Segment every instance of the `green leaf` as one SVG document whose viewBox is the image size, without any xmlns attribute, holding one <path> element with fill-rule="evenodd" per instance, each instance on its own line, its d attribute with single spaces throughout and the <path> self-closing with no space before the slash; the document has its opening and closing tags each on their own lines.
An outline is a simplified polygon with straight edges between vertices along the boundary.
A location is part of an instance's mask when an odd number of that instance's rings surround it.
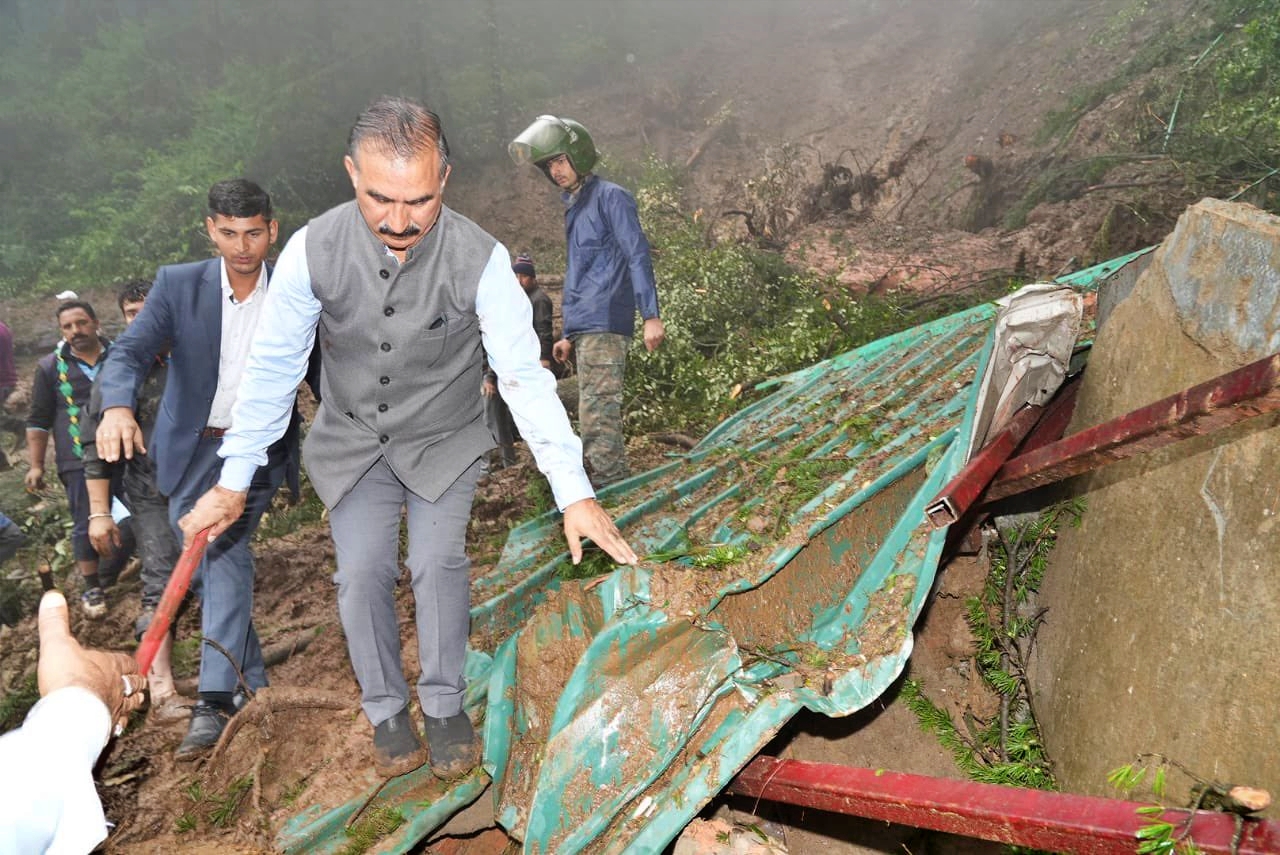
<svg viewBox="0 0 1280 855">
<path fill-rule="evenodd" d="M 1152 824 L 1139 828 L 1135 835 L 1139 839 L 1150 839 L 1160 837 L 1166 837 L 1171 834 L 1174 828 L 1172 824 L 1165 822 L 1154 822 Z"/>
</svg>

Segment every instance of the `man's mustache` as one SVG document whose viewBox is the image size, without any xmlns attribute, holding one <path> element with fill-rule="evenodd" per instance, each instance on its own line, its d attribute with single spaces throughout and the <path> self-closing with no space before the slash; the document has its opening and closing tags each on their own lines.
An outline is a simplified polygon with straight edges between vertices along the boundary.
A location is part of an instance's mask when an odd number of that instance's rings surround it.
<svg viewBox="0 0 1280 855">
<path fill-rule="evenodd" d="M 389 236 L 395 238 L 407 238 L 415 236 L 421 233 L 421 228 L 412 222 L 404 232 L 395 232 L 385 225 L 379 227 L 378 232 L 380 235 Z"/>
</svg>

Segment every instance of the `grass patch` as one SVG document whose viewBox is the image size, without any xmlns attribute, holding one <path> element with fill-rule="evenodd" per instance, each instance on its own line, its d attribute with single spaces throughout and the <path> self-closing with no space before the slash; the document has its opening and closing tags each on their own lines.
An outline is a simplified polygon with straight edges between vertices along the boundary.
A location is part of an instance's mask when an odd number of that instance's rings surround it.
<svg viewBox="0 0 1280 855">
<path fill-rule="evenodd" d="M 0 732 L 6 732 L 20 726 L 31 708 L 40 699 L 36 675 L 33 673 L 8 692 L 0 702 Z"/>
<path fill-rule="evenodd" d="M 347 843 L 338 851 L 338 855 L 363 855 L 379 841 L 393 832 L 405 822 L 405 817 L 399 809 L 389 806 L 383 806 L 364 815 L 350 828 L 346 830 Z"/>
</svg>

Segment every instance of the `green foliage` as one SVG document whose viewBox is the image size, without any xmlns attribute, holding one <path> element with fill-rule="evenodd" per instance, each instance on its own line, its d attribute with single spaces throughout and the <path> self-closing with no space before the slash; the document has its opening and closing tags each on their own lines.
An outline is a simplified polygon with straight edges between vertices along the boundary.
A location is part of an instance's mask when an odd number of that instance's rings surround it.
<svg viewBox="0 0 1280 855">
<path fill-rule="evenodd" d="M 192 676 L 197 673 L 199 665 L 199 659 L 202 643 L 202 636 L 199 632 L 176 639 L 174 642 L 171 653 L 171 666 L 174 676 L 179 678 Z"/>
<path fill-rule="evenodd" d="M 528 479 L 525 488 L 525 509 L 516 525 L 539 517 L 555 508 L 554 497 L 549 484 L 545 477 L 538 475 Z"/>
<path fill-rule="evenodd" d="M 653 249 L 667 339 L 658 352 L 647 353 L 638 335 L 629 354 L 625 393 L 628 431 L 683 430 L 698 434 L 726 418 L 751 398 L 751 388 L 760 381 L 779 376 L 937 316 L 940 307 L 911 310 L 889 300 L 870 298 L 855 300 L 834 283 L 794 271 L 778 253 L 763 250 L 751 244 L 713 240 L 698 218 L 684 213 L 679 202 L 679 173 L 669 165 L 651 157 L 637 173 L 636 195 L 644 227 Z"/>
<path fill-rule="evenodd" d="M 232 824 L 255 784 L 252 774 L 233 779 L 224 792 L 207 792 L 201 780 L 192 780 L 182 788 L 182 793 L 191 804 L 191 808 L 183 813 L 175 822 L 175 833 L 182 834 L 197 830 L 202 820 L 211 828 L 226 828 Z"/>
<path fill-rule="evenodd" d="M 31 708 L 40 699 L 36 675 L 33 673 L 11 688 L 0 701 L 0 733 L 6 732 L 20 726 Z"/>
<path fill-rule="evenodd" d="M 644 556 L 643 561 L 660 563 L 675 561 L 682 562 L 701 569 L 717 569 L 727 567 L 737 563 L 750 554 L 746 545 L 721 543 L 694 544 L 686 531 L 682 531 L 677 543 L 670 548 Z"/>
<path fill-rule="evenodd" d="M 1134 54 L 1109 77 L 1074 90 L 1063 108 L 1045 114 L 1036 141 L 1042 143 L 1070 135 L 1080 118 L 1114 94 L 1142 79 L 1143 87 L 1134 99 L 1133 122 L 1115 129 L 1117 143 L 1131 145 L 1136 152 L 1170 157 L 1190 194 L 1231 195 L 1251 191 L 1250 201 L 1271 211 L 1280 211 L 1280 181 L 1273 180 L 1280 169 L 1280 28 L 1280 0 L 1203 0 L 1197 13 L 1170 20 L 1162 6 L 1142 0 L 1121 9 L 1099 32 L 1098 41 L 1111 44 L 1140 31 L 1143 35 Z M 1034 204 L 1077 195 L 1090 178 L 1076 177 L 1086 166 L 1070 163 L 1042 175 L 1004 219 L 1005 228 L 1019 227 Z M 1116 165 L 1090 159 L 1096 167 Z M 1089 177 L 1096 181 L 1101 176 L 1095 171 Z"/>
<path fill-rule="evenodd" d="M 254 780 L 252 776 L 246 775 L 233 780 L 224 793 L 213 795 L 208 798 L 209 807 L 207 818 L 210 825 L 215 828 L 222 828 L 230 825 L 238 813 L 240 808 L 253 786 Z"/>
<path fill-rule="evenodd" d="M 981 595 L 966 602 L 967 619 L 977 644 L 975 663 L 984 682 L 1000 699 L 1001 713 L 984 722 L 966 713 L 964 731 L 958 730 L 949 713 L 925 697 L 921 683 L 908 681 L 901 695 L 924 729 L 935 734 L 944 748 L 951 752 L 959 768 L 972 778 L 984 782 L 1045 789 L 1056 789 L 1050 762 L 1040 740 L 1033 701 L 1026 677 L 1026 657 L 1041 616 L 1039 612 L 1027 613 L 1027 605 L 1041 584 L 1060 524 L 1078 525 L 1085 507 L 1079 500 L 1060 504 L 1000 535 L 1000 542 L 991 550 L 991 567 Z"/>
<path fill-rule="evenodd" d="M 280 491 L 274 499 L 268 511 L 264 513 L 255 534 L 255 542 L 271 540 L 294 531 L 304 526 L 317 524 L 324 520 L 326 512 L 323 504 L 316 495 L 304 467 L 301 475 L 298 501 L 291 503 L 287 488 Z"/>
<path fill-rule="evenodd" d="M 1116 768 L 1107 775 L 1107 782 L 1126 798 L 1131 798 L 1142 786 L 1151 772 L 1150 793 L 1156 801 L 1136 809 L 1136 813 L 1148 820 L 1135 834 L 1138 853 L 1157 853 L 1161 855 L 1200 855 L 1201 851 L 1190 837 L 1190 822 L 1192 815 L 1189 811 L 1185 820 L 1176 824 L 1166 819 L 1166 815 L 1176 810 L 1165 804 L 1167 793 L 1167 772 L 1172 765 L 1187 774 L 1194 780 L 1192 811 L 1201 807 L 1216 807 L 1208 797 L 1224 791 L 1218 786 L 1202 780 L 1180 763 L 1158 754 L 1141 754 L 1136 761 Z"/>
<path fill-rule="evenodd" d="M 38 0 L 12 0 L 0 31 L 0 135 L 5 141 L 5 164 L 0 189 L 0 296 L 104 283 L 153 272 L 159 264 L 202 257 L 209 252 L 202 226 L 204 193 L 213 181 L 243 173 L 273 192 L 285 237 L 308 217 L 351 195 L 340 161 L 352 119 L 376 94 L 401 93 L 421 98 L 443 116 L 456 161 L 505 160 L 508 138 L 568 87 L 635 72 L 624 59 L 632 51 L 651 61 L 698 38 L 685 10 L 657 8 L 632 21 L 629 10 L 606 8 L 585 16 L 546 15 L 536 4 L 465 4 L 439 0 L 390 0 L 372 6 L 353 0 L 273 6 L 242 0 L 197 4 L 145 0 L 126 4 L 83 4 L 71 15 Z"/>
<path fill-rule="evenodd" d="M 575 566 L 568 557 L 556 567 L 556 574 L 559 578 L 569 580 L 577 580 L 588 579 L 612 573 L 618 566 L 608 554 L 594 545 L 584 546 L 581 561 Z"/>
</svg>

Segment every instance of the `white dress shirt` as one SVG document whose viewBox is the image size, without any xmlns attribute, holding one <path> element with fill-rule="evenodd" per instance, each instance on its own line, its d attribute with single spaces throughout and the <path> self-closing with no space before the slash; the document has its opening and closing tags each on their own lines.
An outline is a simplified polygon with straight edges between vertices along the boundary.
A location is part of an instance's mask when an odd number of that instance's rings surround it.
<svg viewBox="0 0 1280 855">
<path fill-rule="evenodd" d="M 268 287 L 267 265 L 262 265 L 258 281 L 250 295 L 243 301 L 236 300 L 230 286 L 225 259 L 220 261 L 221 283 L 223 298 L 221 318 L 221 343 L 219 356 L 218 383 L 206 426 L 216 428 L 229 428 L 232 423 L 232 412 L 256 328 L 262 312 Z"/>
</svg>

